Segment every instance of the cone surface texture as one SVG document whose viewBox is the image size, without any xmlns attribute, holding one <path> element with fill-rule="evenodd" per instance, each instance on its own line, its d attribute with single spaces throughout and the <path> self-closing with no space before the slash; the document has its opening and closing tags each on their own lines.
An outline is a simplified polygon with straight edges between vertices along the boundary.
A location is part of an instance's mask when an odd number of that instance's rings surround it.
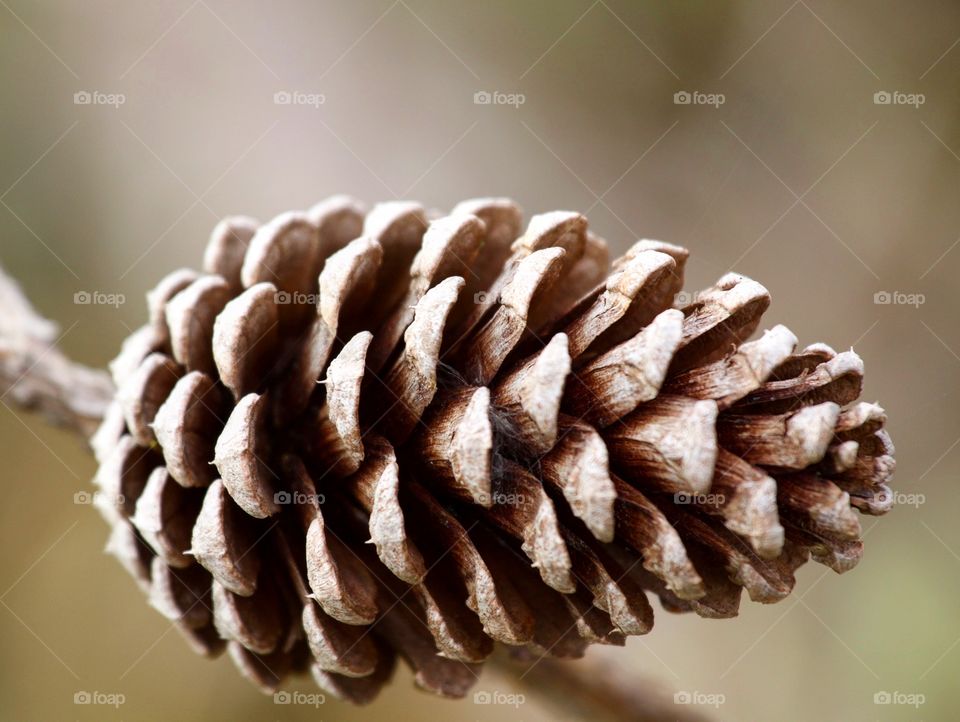
<svg viewBox="0 0 960 722">
<path fill-rule="evenodd" d="M 723 619 L 736 616 L 744 590 L 751 601 L 772 604 L 792 592 L 795 570 L 811 558 L 841 573 L 856 565 L 862 554 L 859 514 L 883 515 L 892 505 L 893 450 L 880 406 L 858 401 L 864 368 L 857 354 L 816 344 L 802 348 L 784 325 L 758 330 L 770 294 L 756 281 L 731 273 L 696 294 L 682 291 L 687 249 L 643 239 L 614 261 L 579 213 L 556 211 L 524 218 L 509 199 L 469 199 L 444 216 L 410 202 L 386 202 L 367 209 L 340 195 L 263 224 L 246 217 L 228 217 L 213 230 L 200 271 L 175 270 L 148 294 L 149 320 L 127 339 L 111 368 L 118 392 L 92 444 L 99 460 L 97 504 L 112 528 L 107 547 L 196 651 L 212 657 L 226 651 L 243 674 L 265 691 L 276 690 L 290 673 L 309 672 L 326 693 L 358 703 L 370 701 L 389 679 L 398 659 L 410 666 L 420 687 L 442 696 L 463 697 L 496 643 L 562 657 L 579 657 L 591 643 L 618 644 L 653 627 L 652 598 L 667 610 Z"/>
</svg>

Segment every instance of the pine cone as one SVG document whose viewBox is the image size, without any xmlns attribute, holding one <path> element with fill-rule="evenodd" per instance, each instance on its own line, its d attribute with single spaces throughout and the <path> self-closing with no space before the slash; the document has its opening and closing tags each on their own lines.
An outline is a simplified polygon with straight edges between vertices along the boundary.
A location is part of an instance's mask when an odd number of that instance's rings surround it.
<svg viewBox="0 0 960 722">
<path fill-rule="evenodd" d="M 790 594 L 796 569 L 811 557 L 840 573 L 854 567 L 862 553 L 858 515 L 888 512 L 894 453 L 879 405 L 857 402 L 863 371 L 859 356 L 817 344 L 796 352 L 796 337 L 781 325 L 748 342 L 771 299 L 761 284 L 732 273 L 690 298 L 681 292 L 686 249 L 643 239 L 610 265 L 606 242 L 590 233 L 583 215 L 560 211 L 534 216 L 522 234 L 519 207 L 502 198 L 465 201 L 448 216 L 432 218 L 416 203 L 383 202 L 365 216 L 356 202 L 338 195 L 303 213 L 287 213 L 262 226 L 250 218 L 228 218 L 215 228 L 204 258 L 204 273 L 176 270 L 148 294 L 150 322 L 129 337 L 111 368 L 119 391 L 95 440 L 100 507 L 113 528 L 108 547 L 197 651 L 212 656 L 227 648 L 240 670 L 264 690 L 275 690 L 288 673 L 308 670 L 328 693 L 360 703 L 371 699 L 390 677 L 397 655 L 413 668 L 418 686 L 444 696 L 463 696 L 496 642 L 565 657 L 579 657 L 590 643 L 616 644 L 652 628 L 651 591 L 666 609 L 719 618 L 736 616 L 743 587 L 754 602 L 773 603 Z"/>
</svg>

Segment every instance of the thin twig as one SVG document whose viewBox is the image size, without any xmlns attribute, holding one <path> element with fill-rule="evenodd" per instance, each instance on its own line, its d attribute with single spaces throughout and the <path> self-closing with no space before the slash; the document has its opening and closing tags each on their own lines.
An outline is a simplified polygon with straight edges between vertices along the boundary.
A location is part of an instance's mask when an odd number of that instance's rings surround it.
<svg viewBox="0 0 960 722">
<path fill-rule="evenodd" d="M 69 428 L 89 438 L 100 422 L 113 395 L 113 385 L 108 374 L 71 361 L 56 347 L 57 325 L 37 314 L 15 281 L 0 268 L 0 402 L 9 400 L 19 407 L 37 411 L 52 423 Z"/>
<path fill-rule="evenodd" d="M 539 658 L 527 650 L 499 648 L 488 663 L 490 668 L 496 669 L 509 678 L 510 684 L 529 692 L 545 705 L 553 707 L 561 719 L 605 722 L 706 722 L 709 718 L 690 706 L 676 704 L 667 691 L 648 680 L 629 675 L 622 668 L 596 655 L 589 655 L 583 659 L 573 661 L 547 657 Z"/>
</svg>

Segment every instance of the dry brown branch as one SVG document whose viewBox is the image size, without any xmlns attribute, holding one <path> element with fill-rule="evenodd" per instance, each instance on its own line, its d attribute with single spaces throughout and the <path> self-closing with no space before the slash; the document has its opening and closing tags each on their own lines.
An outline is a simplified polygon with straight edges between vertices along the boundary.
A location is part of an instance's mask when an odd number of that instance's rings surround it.
<svg viewBox="0 0 960 722">
<path fill-rule="evenodd" d="M 611 662 L 592 656 L 574 662 L 546 657 L 538 660 L 536 656 L 514 654 L 501 649 L 491 660 L 495 664 L 499 674 L 509 677 L 509 684 L 530 692 L 539 700 L 555 709 L 565 719 L 579 719 L 592 722 L 706 722 L 709 718 L 690 707 L 675 704 L 671 693 L 645 680 L 639 680 Z"/>
<path fill-rule="evenodd" d="M 87 437 L 94 432 L 105 414 L 114 392 L 113 385 L 105 372 L 91 369 L 68 359 L 56 346 L 57 326 L 37 314 L 16 283 L 0 268 L 0 400 L 10 400 L 17 406 L 38 411 L 53 423 L 75 430 Z"/>
</svg>

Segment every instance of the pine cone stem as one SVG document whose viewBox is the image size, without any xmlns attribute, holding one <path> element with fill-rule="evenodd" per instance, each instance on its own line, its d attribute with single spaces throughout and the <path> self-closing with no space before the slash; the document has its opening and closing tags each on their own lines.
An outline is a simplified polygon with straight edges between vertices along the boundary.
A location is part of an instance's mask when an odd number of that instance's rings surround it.
<svg viewBox="0 0 960 722">
<path fill-rule="evenodd" d="M 498 649 L 487 663 L 496 674 L 501 674 L 511 686 L 528 693 L 540 703 L 555 710 L 564 719 L 592 722 L 618 722 L 625 720 L 640 722 L 705 722 L 710 719 L 691 706 L 676 705 L 665 689 L 647 680 L 639 679 L 605 660 L 589 655 L 583 659 L 573 661 L 549 657 L 538 659 L 522 650 Z"/>
<path fill-rule="evenodd" d="M 38 411 L 51 423 L 73 430 L 88 439 L 98 427 L 114 394 L 113 384 L 108 373 L 71 361 L 56 347 L 57 326 L 37 313 L 14 280 L 0 266 L 0 400 L 5 406 L 7 397 L 22 408 Z"/>
</svg>

